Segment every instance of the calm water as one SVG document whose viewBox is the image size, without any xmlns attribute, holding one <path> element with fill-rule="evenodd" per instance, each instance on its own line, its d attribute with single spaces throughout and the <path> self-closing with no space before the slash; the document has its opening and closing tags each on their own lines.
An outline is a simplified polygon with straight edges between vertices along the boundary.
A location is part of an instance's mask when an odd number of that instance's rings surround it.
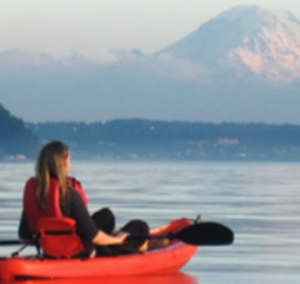
<svg viewBox="0 0 300 284">
<path fill-rule="evenodd" d="M 200 213 L 203 220 L 220 222 L 232 228 L 235 232 L 236 241 L 233 246 L 219 247 L 199 247 L 197 255 L 181 271 L 195 278 L 194 283 L 232 284 L 237 283 L 300 283 L 300 164 L 286 163 L 193 163 L 125 162 L 119 163 L 81 162 L 73 161 L 71 173 L 81 181 L 89 200 L 90 213 L 105 205 L 111 207 L 117 216 L 118 226 L 133 218 L 144 218 L 153 228 L 174 219 L 181 217 L 195 218 Z M 21 201 L 24 182 L 28 177 L 33 175 L 33 164 L 0 164 L 0 239 L 16 239 L 18 222 L 21 211 Z M 13 247 L 0 247 L 1 255 L 7 255 L 12 251 Z M 175 281 L 166 279 L 165 283 L 178 283 L 179 278 Z M 155 279 L 148 278 L 147 283 L 156 283 Z M 146 283 L 144 278 L 140 283 Z M 183 278 L 182 283 L 186 282 Z"/>
</svg>

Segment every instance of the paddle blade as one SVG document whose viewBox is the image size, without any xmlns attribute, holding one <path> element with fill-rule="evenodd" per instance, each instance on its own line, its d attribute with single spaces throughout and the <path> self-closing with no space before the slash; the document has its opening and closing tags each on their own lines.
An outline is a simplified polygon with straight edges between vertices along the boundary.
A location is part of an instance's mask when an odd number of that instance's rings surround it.
<svg viewBox="0 0 300 284">
<path fill-rule="evenodd" d="M 233 243 L 234 239 L 234 235 L 232 231 L 224 225 L 212 222 L 204 222 L 190 226 L 175 234 L 171 237 L 178 239 L 186 243 L 199 246 L 202 245 L 225 245 Z"/>
<path fill-rule="evenodd" d="M 0 246 L 14 245 L 18 245 L 23 244 L 18 240 L 2 240 L 4 241 L 0 241 Z"/>
</svg>

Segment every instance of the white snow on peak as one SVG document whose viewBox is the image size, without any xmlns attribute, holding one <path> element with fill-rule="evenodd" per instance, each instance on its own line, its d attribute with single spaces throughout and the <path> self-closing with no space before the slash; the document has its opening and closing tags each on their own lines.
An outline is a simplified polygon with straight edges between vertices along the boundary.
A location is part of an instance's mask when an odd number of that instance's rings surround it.
<svg viewBox="0 0 300 284">
<path fill-rule="evenodd" d="M 285 10 L 268 10 L 256 5 L 241 5 L 243 6 L 238 6 L 231 9 L 222 13 L 211 21 L 222 21 L 227 22 L 227 24 L 233 24 L 238 25 L 234 28 L 239 29 L 243 28 L 243 33 L 251 32 L 261 26 L 264 25 L 274 26 L 278 23 L 283 23 L 287 27 L 292 29 L 298 26 L 299 28 L 300 23 L 293 14 Z"/>
<path fill-rule="evenodd" d="M 259 6 L 253 5 L 242 5 L 233 8 L 224 12 L 223 12 L 214 19 L 221 20 L 225 20 L 231 22 L 240 21 L 247 17 L 251 18 L 253 21 L 253 23 L 259 18 L 266 13 L 269 11 Z"/>
<path fill-rule="evenodd" d="M 213 72 L 218 72 L 229 68 L 239 73 L 241 72 L 252 73 L 263 75 L 272 80 L 286 80 L 286 78 L 294 79 L 300 77 L 300 21 L 291 13 L 284 10 L 276 10 L 272 11 L 253 5 L 245 5 L 236 7 L 222 13 L 218 16 L 204 24 L 197 30 L 185 38 L 166 49 L 162 52 L 170 52 L 175 56 L 200 63 Z"/>
</svg>

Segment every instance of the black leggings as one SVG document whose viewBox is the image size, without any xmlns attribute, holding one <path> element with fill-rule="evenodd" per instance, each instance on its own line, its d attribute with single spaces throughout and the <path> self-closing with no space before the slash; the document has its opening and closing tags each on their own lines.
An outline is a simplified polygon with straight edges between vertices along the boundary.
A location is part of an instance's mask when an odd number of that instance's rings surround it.
<svg viewBox="0 0 300 284">
<path fill-rule="evenodd" d="M 124 244 L 120 245 L 116 245 L 98 246 L 96 247 L 97 251 L 97 256 L 105 256 L 126 255 L 130 254 L 139 253 L 139 248 L 145 241 L 145 239 L 139 239 L 135 240 L 127 240 Z M 113 230 L 115 227 L 115 218 L 113 212 L 108 208 L 104 208 L 92 214 L 92 218 L 99 229 L 103 231 L 107 234 L 112 234 Z M 149 234 L 149 227 L 145 221 L 139 220 L 133 220 L 129 222 L 119 230 L 130 233 L 131 236 L 144 236 Z"/>
</svg>

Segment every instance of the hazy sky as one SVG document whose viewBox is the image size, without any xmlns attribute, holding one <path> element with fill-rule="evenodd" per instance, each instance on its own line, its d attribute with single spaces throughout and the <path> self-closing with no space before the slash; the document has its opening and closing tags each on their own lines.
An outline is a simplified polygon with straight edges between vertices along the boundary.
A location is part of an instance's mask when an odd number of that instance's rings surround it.
<svg viewBox="0 0 300 284">
<path fill-rule="evenodd" d="M 221 12 L 237 5 L 254 4 L 270 9 L 285 9 L 291 11 L 300 19 L 300 0 L 275 1 L 271 0 L 246 1 L 241 0 L 117 0 L 0 0 L 0 33 L 1 43 L 0 50 L 19 48 L 48 53 L 58 57 L 66 56 L 73 51 L 79 52 L 88 57 L 106 61 L 110 59 L 109 49 L 128 49 L 137 48 L 148 54 L 152 53 L 173 43 L 198 28 L 201 24 L 217 15 Z"/>
</svg>

